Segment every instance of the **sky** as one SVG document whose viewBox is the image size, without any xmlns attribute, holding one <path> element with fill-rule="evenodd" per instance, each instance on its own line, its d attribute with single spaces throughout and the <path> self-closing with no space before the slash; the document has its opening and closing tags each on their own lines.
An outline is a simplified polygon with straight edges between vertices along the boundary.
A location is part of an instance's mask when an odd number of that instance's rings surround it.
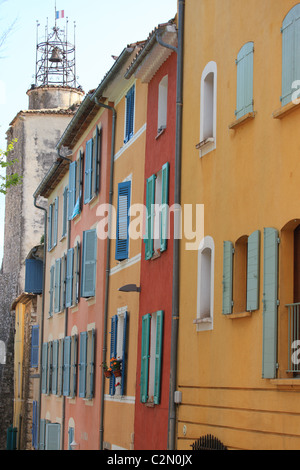
<svg viewBox="0 0 300 470">
<path fill-rule="evenodd" d="M 159 24 L 174 18 L 177 10 L 177 0 L 129 0 L 84 0 L 4 0 L 0 0 L 0 36 L 12 26 L 11 30 L 0 50 L 0 149 L 6 150 L 6 133 L 10 123 L 19 111 L 28 108 L 28 98 L 26 92 L 34 82 L 37 38 L 37 20 L 40 25 L 38 29 L 39 43 L 44 39 L 46 22 L 48 17 L 48 32 L 55 24 L 55 2 L 57 11 L 64 10 L 64 19 L 57 19 L 57 26 L 64 29 L 68 16 L 68 40 L 73 43 L 74 21 L 76 25 L 75 31 L 76 65 L 77 85 L 81 85 L 85 93 L 97 87 L 114 62 L 112 55 L 117 57 L 128 44 L 146 39 L 151 31 Z M 3 255 L 4 197 L 0 195 L 0 266 Z"/>
</svg>

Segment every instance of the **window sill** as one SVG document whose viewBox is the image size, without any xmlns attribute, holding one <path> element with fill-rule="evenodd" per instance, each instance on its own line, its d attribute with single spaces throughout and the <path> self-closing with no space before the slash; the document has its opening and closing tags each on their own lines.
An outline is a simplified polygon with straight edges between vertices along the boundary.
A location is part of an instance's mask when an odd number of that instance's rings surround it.
<svg viewBox="0 0 300 470">
<path fill-rule="evenodd" d="M 200 150 L 200 157 L 202 157 L 208 153 L 212 151 L 216 148 L 216 141 L 214 137 L 210 137 L 206 139 L 195 145 L 196 149 Z"/>
<path fill-rule="evenodd" d="M 166 128 L 165 126 L 164 128 L 158 129 L 157 133 L 158 132 L 156 137 L 155 138 L 156 140 L 165 132 Z"/>
<path fill-rule="evenodd" d="M 212 323 L 212 318 L 210 317 L 205 317 L 203 318 L 198 318 L 194 320 L 193 319 L 193 324 L 209 323 Z"/>
<path fill-rule="evenodd" d="M 252 316 L 252 312 L 245 311 L 245 312 L 229 314 L 228 315 L 224 315 L 227 319 L 231 319 L 231 320 L 235 319 L 239 319 L 243 318 L 250 317 Z"/>
<path fill-rule="evenodd" d="M 270 383 L 274 385 L 279 389 L 284 390 L 292 390 L 299 391 L 300 389 L 300 378 L 298 379 L 294 379 L 296 378 L 292 379 L 272 379 L 271 378 Z"/>
<path fill-rule="evenodd" d="M 94 305 L 96 302 L 96 297 L 94 296 L 90 297 L 83 298 L 86 300 L 86 301 L 88 305 L 89 306 Z"/>
<path fill-rule="evenodd" d="M 294 111 L 298 108 L 298 104 L 296 104 L 292 102 L 289 103 L 274 111 L 272 115 L 274 119 L 281 119 L 287 115 Z"/>
<path fill-rule="evenodd" d="M 230 129 L 236 129 L 246 122 L 251 120 L 255 118 L 256 112 L 249 112 L 240 118 L 231 123 L 228 127 Z"/>
</svg>

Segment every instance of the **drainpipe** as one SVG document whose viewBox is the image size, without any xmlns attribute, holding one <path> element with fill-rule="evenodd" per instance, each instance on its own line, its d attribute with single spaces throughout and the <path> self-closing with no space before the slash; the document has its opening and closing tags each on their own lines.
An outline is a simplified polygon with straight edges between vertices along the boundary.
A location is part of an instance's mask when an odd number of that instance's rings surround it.
<svg viewBox="0 0 300 470">
<path fill-rule="evenodd" d="M 174 237 L 173 244 L 173 282 L 172 305 L 171 343 L 170 374 L 169 402 L 168 429 L 168 450 L 175 450 L 176 442 L 176 405 L 174 401 L 174 394 L 176 389 L 177 371 L 178 327 L 179 329 L 179 256 L 180 240 Z M 182 120 L 183 92 L 183 48 L 184 26 L 184 18 L 185 0 L 178 0 L 178 36 L 177 59 L 177 76 L 176 109 L 176 133 L 175 156 L 175 182 L 174 201 L 175 207 L 180 206 L 181 200 L 181 174 Z"/>
<path fill-rule="evenodd" d="M 99 102 L 95 96 L 94 100 L 97 105 L 103 107 L 112 111 L 113 113 L 111 147 L 110 177 L 109 196 L 109 222 L 108 227 L 107 250 L 106 269 L 105 292 L 104 318 L 103 337 L 103 342 L 102 357 L 105 358 L 107 350 L 107 333 L 108 307 L 109 285 L 110 259 L 111 237 L 111 210 L 113 199 L 113 181 L 114 165 L 115 143 L 116 112 L 115 108 L 104 104 Z M 100 450 L 103 450 L 103 435 L 104 431 L 103 427 L 104 415 L 104 393 L 105 385 L 104 372 L 102 375 L 101 391 L 100 414 L 100 426 L 99 430 L 100 446 Z"/>
</svg>

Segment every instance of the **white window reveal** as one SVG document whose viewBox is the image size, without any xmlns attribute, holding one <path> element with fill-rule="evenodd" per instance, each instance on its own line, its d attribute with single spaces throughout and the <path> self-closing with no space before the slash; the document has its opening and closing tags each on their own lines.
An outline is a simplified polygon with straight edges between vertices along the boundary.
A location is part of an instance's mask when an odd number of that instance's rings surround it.
<svg viewBox="0 0 300 470">
<path fill-rule="evenodd" d="M 162 78 L 162 79 L 159 84 L 158 97 L 158 134 L 160 133 L 166 128 L 167 124 L 167 108 L 168 86 L 168 75 L 167 75 Z"/>
<path fill-rule="evenodd" d="M 206 66 L 202 74 L 201 81 L 201 86 L 200 121 L 200 143 L 195 147 L 200 149 L 200 156 L 203 156 L 216 148 L 216 111 L 217 89 L 217 67 L 215 62 L 211 61 Z"/>
<path fill-rule="evenodd" d="M 213 329 L 213 318 L 214 296 L 214 242 L 211 236 L 207 236 L 201 241 L 198 252 L 198 268 L 197 291 L 197 319 L 193 322 L 197 324 L 197 331 L 204 331 Z"/>
</svg>

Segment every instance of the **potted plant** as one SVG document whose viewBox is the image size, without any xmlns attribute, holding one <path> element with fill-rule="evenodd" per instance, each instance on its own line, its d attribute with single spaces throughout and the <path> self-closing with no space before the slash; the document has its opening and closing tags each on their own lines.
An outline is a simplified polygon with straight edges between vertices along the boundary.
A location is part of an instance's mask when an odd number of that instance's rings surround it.
<svg viewBox="0 0 300 470">
<path fill-rule="evenodd" d="M 106 362 L 103 362 L 102 365 L 103 371 L 106 378 L 108 378 L 112 376 L 112 369 L 107 366 Z"/>
<path fill-rule="evenodd" d="M 115 358 L 111 358 L 110 362 L 110 366 L 113 373 L 115 377 L 120 377 L 121 375 L 121 363 L 122 361 Z"/>
</svg>

